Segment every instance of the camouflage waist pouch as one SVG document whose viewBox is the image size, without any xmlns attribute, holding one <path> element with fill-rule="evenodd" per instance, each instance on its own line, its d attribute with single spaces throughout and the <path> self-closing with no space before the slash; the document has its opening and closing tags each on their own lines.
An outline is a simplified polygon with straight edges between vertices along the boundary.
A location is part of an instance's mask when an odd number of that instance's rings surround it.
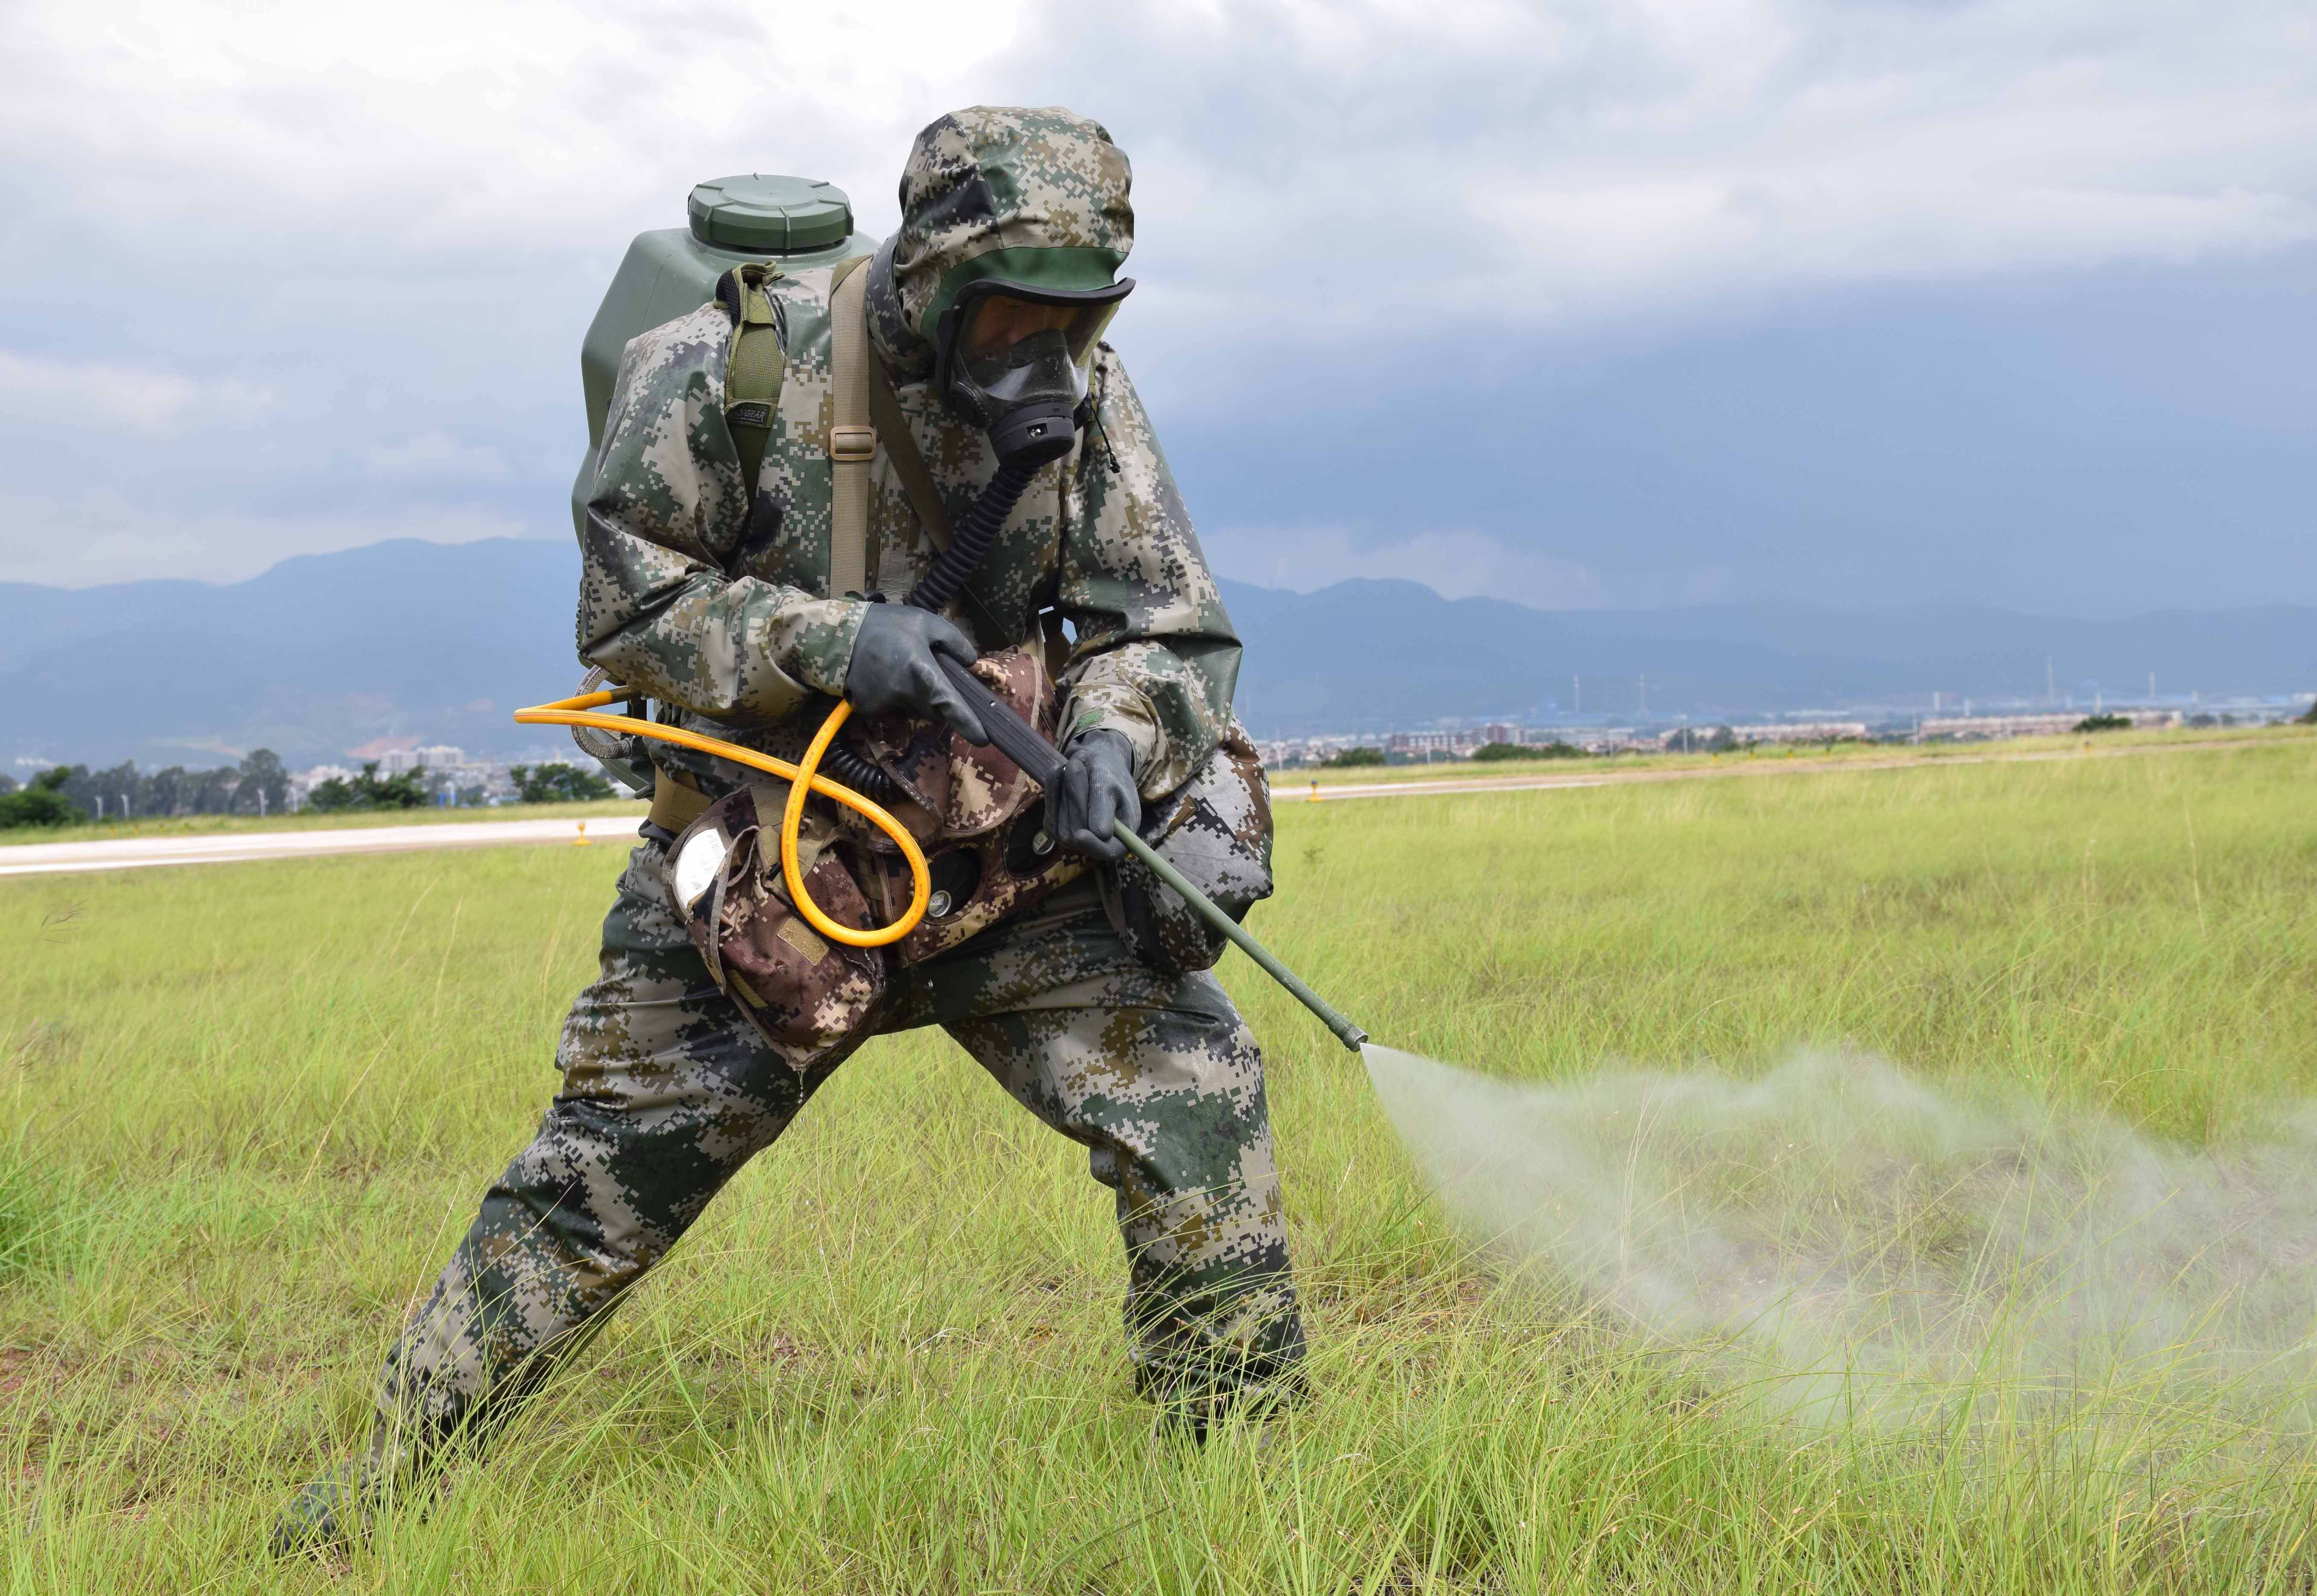
<svg viewBox="0 0 2317 1596">
<path fill-rule="evenodd" d="M 1158 854 L 1237 921 L 1274 889 L 1270 863 L 1273 832 L 1267 783 L 1259 756 L 1236 718 L 1205 766 L 1180 788 L 1146 807 L 1141 834 Z M 1141 960 L 1170 975 L 1208 969 L 1220 960 L 1227 940 L 1147 866 L 1131 855 L 1099 875 L 1103 901 L 1113 927 Z"/>
<path fill-rule="evenodd" d="M 858 749 L 907 795 L 886 804 L 926 852 L 933 888 L 925 918 L 909 935 L 886 949 L 860 949 L 830 942 L 803 919 L 790 900 L 780 861 L 779 831 L 789 784 L 770 778 L 720 798 L 684 829 L 668 849 L 662 877 L 668 901 L 715 980 L 771 1046 L 794 1068 L 803 1071 L 872 1026 L 889 983 L 889 957 L 906 966 L 930 957 L 1030 907 L 1087 869 L 1086 861 L 1054 849 L 1042 829 L 1043 802 L 1036 785 L 995 748 L 974 748 L 945 728 L 923 722 L 881 720 L 865 724 Z M 863 818 L 817 799 L 808 804 L 799 835 L 799 865 L 809 895 L 831 920 L 865 929 L 894 922 L 910 904 L 913 879 L 895 844 Z M 978 660 L 974 671 L 1042 732 L 1051 737 L 1055 695 L 1042 662 L 1029 652 L 1007 652 Z"/>
<path fill-rule="evenodd" d="M 887 990 L 888 973 L 881 952 L 832 943 L 808 924 L 789 901 L 779 856 L 781 820 L 789 789 L 786 783 L 772 781 L 742 788 L 712 803 L 668 847 L 662 876 L 667 897 L 714 981 L 778 1054 L 801 1072 L 870 1024 Z M 867 928 L 876 923 L 856 881 L 837 851 L 836 827 L 812 804 L 800 827 L 798 856 L 807 891 L 825 914 L 840 924 Z"/>
</svg>

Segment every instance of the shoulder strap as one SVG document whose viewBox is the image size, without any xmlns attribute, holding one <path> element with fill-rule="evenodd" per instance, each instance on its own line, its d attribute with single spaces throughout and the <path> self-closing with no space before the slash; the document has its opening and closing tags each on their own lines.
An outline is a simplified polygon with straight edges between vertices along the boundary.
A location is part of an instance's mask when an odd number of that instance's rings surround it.
<svg viewBox="0 0 2317 1596">
<path fill-rule="evenodd" d="M 947 549 L 952 532 L 941 498 L 888 377 L 868 345 L 865 298 L 866 278 L 854 273 L 869 257 L 857 257 L 839 266 L 838 286 L 832 297 L 832 346 L 836 425 L 832 427 L 830 453 L 837 480 L 835 513 L 837 540 L 858 548 L 865 583 L 868 464 L 881 445 L 919 520 L 937 549 Z M 856 493 L 849 493 L 845 484 L 849 477 L 860 483 Z M 852 452 L 839 453 L 840 432 Z"/>
<path fill-rule="evenodd" d="M 881 446 L 928 536 L 939 551 L 949 548 L 953 532 L 937 489 L 884 370 L 869 345 L 865 300 L 866 275 L 855 270 L 868 260 L 864 256 L 840 265 L 831 302 L 834 413 L 829 448 L 834 477 L 830 593 L 865 592 L 869 476 L 871 464 Z M 995 629 L 997 623 L 980 600 L 969 592 L 964 596 Z"/>
<path fill-rule="evenodd" d="M 871 372 L 876 363 L 868 346 L 864 300 L 867 277 L 857 269 L 867 261 L 858 256 L 837 266 L 831 300 L 833 420 L 828 441 L 833 477 L 832 523 L 828 592 L 831 597 L 867 591 L 868 495 L 870 469 L 878 449 L 879 435 L 871 416 Z"/>
<path fill-rule="evenodd" d="M 937 550 L 946 550 L 951 541 L 951 528 L 940 495 L 881 364 L 872 360 L 871 408 L 880 436 L 913 508 Z"/>
<path fill-rule="evenodd" d="M 765 285 L 781 274 L 778 265 L 766 263 L 740 266 L 726 273 L 717 285 L 717 298 L 735 321 L 724 393 L 726 420 L 739 454 L 748 505 L 754 507 L 764 457 L 784 373 L 785 361 L 778 315 Z"/>
</svg>

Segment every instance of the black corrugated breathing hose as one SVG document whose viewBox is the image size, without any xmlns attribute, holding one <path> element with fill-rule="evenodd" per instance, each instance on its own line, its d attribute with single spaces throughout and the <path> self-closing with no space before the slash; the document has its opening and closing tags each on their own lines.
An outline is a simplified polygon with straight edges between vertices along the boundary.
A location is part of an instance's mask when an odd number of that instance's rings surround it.
<svg viewBox="0 0 2317 1596">
<path fill-rule="evenodd" d="M 1042 463 L 1017 460 L 1002 465 L 978 498 L 947 547 L 939 552 L 926 574 L 908 594 L 907 603 L 938 614 L 953 599 L 978 569 Z"/>
</svg>

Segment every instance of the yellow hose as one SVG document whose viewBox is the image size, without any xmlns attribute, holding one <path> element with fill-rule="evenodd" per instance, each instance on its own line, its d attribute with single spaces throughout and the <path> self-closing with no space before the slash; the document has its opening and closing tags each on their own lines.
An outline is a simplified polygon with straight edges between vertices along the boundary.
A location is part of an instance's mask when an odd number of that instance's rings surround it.
<svg viewBox="0 0 2317 1596">
<path fill-rule="evenodd" d="M 780 831 L 780 855 L 784 880 L 795 908 L 817 931 L 834 941 L 862 948 L 883 946 L 907 937 L 923 919 L 932 892 L 924 854 L 906 827 L 873 799 L 818 774 L 819 762 L 852 711 L 849 702 L 839 700 L 813 739 L 799 766 L 707 735 L 631 716 L 592 713 L 603 705 L 630 696 L 623 691 L 597 691 L 515 711 L 514 718 L 518 723 L 585 726 L 653 739 L 729 759 L 788 780 L 791 785 Z M 864 816 L 898 845 L 911 871 L 914 892 L 909 906 L 893 925 L 868 931 L 845 927 L 824 913 L 808 894 L 797 862 L 799 833 L 807 791 L 818 792 Z"/>
</svg>

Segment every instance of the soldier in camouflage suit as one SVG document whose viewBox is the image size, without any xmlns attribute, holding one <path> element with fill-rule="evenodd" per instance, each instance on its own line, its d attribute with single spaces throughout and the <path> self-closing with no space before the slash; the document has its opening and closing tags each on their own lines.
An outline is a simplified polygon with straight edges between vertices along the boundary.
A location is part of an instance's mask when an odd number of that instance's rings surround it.
<svg viewBox="0 0 2317 1596">
<path fill-rule="evenodd" d="M 664 896 L 665 832 L 648 826 L 604 924 L 599 977 L 575 1001 L 557 1051 L 563 1080 L 535 1137 L 487 1193 L 470 1231 L 385 1361 L 367 1463 L 309 1488 L 283 1518 L 285 1546 L 344 1536 L 373 1491 L 457 1437 L 476 1437 L 678 1242 L 720 1187 L 781 1134 L 844 1055 L 798 1072 L 768 1048 L 709 974 Z M 1302 1354 L 1257 1043 L 1211 974 L 1164 975 L 1131 955 L 1087 879 L 927 963 L 895 970 L 878 1030 L 941 1025 L 1030 1111 L 1088 1150 L 1093 1179 L 1112 1188 L 1130 1266 L 1125 1316 L 1138 1385 L 1196 1435 L 1222 1409 L 1295 1390 Z M 787 366 L 753 507 L 721 407 L 733 321 L 715 302 L 632 340 L 622 357 L 583 535 L 578 651 L 687 726 L 793 760 L 820 718 L 816 694 L 843 695 L 866 602 L 828 593 L 831 531 L 829 267 L 774 278 Z M 1102 344 L 1087 376 L 1101 426 L 1038 476 L 949 616 L 986 653 L 1037 637 L 1045 610 L 1070 623 L 1062 726 L 1123 735 L 1142 798 L 1168 794 L 1202 767 L 1226 731 L 1240 650 L 1148 418 L 1114 350 Z M 870 338 L 955 525 L 996 466 L 987 438 L 947 412 L 932 385 L 934 323 L 963 283 L 1002 271 L 1051 283 L 1109 282 L 1132 242 L 1128 162 L 1101 126 L 1064 111 L 977 108 L 941 118 L 917 137 L 899 187 L 904 222 L 867 268 Z M 872 587 L 899 598 L 935 553 L 882 451 L 872 469 L 868 565 Z M 657 741 L 650 756 L 713 797 L 733 790 L 744 770 Z"/>
</svg>

